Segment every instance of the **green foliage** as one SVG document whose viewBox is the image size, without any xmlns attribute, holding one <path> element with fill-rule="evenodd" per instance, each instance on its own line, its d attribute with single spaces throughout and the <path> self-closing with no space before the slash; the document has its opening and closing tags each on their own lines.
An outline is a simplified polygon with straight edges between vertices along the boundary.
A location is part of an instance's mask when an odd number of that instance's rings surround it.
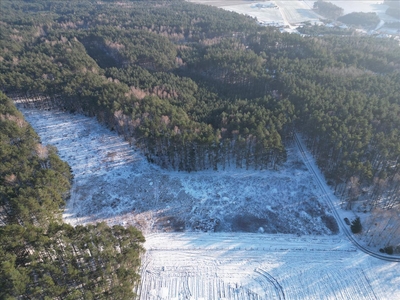
<svg viewBox="0 0 400 300">
<path fill-rule="evenodd" d="M 28 297 L 38 299 L 43 299 L 47 297 L 51 299 L 63 298 L 72 299 L 85 299 L 89 298 L 102 299 L 131 299 L 135 296 L 131 288 L 140 281 L 137 272 L 140 265 L 139 255 L 143 250 L 140 244 L 145 241 L 141 233 L 132 227 L 124 228 L 120 226 L 109 227 L 104 223 L 99 223 L 95 225 L 73 227 L 67 224 L 61 224 L 51 223 L 47 231 L 31 226 L 9 225 L 0 227 L 0 298 L 5 299 L 9 297 Z"/>
<path fill-rule="evenodd" d="M 389 6 L 387 10 L 386 9 L 386 14 L 398 19 L 400 19 L 400 1 L 398 0 L 385 0 L 384 3 L 384 4 Z"/>
<path fill-rule="evenodd" d="M 15 108 L 7 97 L 0 93 L 0 135 L 1 139 L 0 158 L 1 163 L 0 172 L 0 204 L 2 212 L 1 217 L 5 224 L 32 224 L 44 226 L 50 222 L 61 219 L 60 208 L 64 206 L 70 187 L 71 176 L 68 165 L 58 158 L 53 148 L 41 145 L 37 136 L 21 115 Z"/>
<path fill-rule="evenodd" d="M 328 27 L 324 25 L 309 25 L 307 26 L 303 26 L 299 28 L 298 29 L 299 32 L 303 34 L 315 36 L 328 35 L 342 35 L 340 36 L 348 35 L 348 36 L 354 34 L 353 30 L 349 29 L 345 29 L 338 27 Z"/>
<path fill-rule="evenodd" d="M 318 0 L 317 2 L 314 2 L 313 8 L 317 10 L 318 13 L 328 18 L 332 19 L 336 19 L 342 15 L 344 11 L 344 9 L 335 5 L 334 4 L 330 2 L 326 2 L 322 0 Z"/>
<path fill-rule="evenodd" d="M 386 11 L 385 13 L 388 15 L 397 19 L 400 19 L 400 8 L 398 7 L 389 7 Z M 400 5 L 400 3 L 397 3 L 397 5 Z"/>
<path fill-rule="evenodd" d="M 139 281 L 138 271 L 144 238 L 141 233 L 133 227 L 124 228 L 120 226 L 109 227 L 104 223 L 94 225 L 74 227 L 61 223 L 61 209 L 65 204 L 65 200 L 68 196 L 72 176 L 68 165 L 57 156 L 55 147 L 41 145 L 36 134 L 8 98 L 0 91 L 0 267 L 0 299 L 131 299 L 135 296 L 131 290 Z"/>
<path fill-rule="evenodd" d="M 388 246 L 383 249 L 385 253 L 392 255 L 394 253 L 394 249 L 393 246 Z"/>
<path fill-rule="evenodd" d="M 375 12 L 363 13 L 365 12 L 353 12 L 351 13 L 338 18 L 338 21 L 342 22 L 348 25 L 354 25 L 372 27 L 376 26 L 379 22 L 380 20 L 378 16 Z"/>
<path fill-rule="evenodd" d="M 266 89 L 266 76 L 263 65 L 264 60 L 235 39 L 227 38 L 213 45 L 222 36 L 230 36 L 256 28 L 256 23 L 250 19 L 212 8 L 178 1 L 155 5 L 136 3 L 134 8 L 124 9 L 111 3 L 96 4 L 89 2 L 63 4 L 59 3 L 43 4 L 32 7 L 23 2 L 18 2 L 18 9 L 35 18 L 38 11 L 54 17 L 44 25 L 37 19 L 39 28 L 35 39 L 25 43 L 23 51 L 18 49 L 11 55 L 5 53 L 0 80 L 6 90 L 42 93 L 61 96 L 62 106 L 72 111 L 81 110 L 96 116 L 111 127 L 115 127 L 115 115 L 122 113 L 141 124 L 137 127 L 135 122 L 119 122 L 117 129 L 127 135 L 133 134 L 150 160 L 167 167 L 191 170 L 214 168 L 218 165 L 218 157 L 227 153 L 228 142 L 221 143 L 220 139 L 238 139 L 242 148 L 245 140 L 249 152 L 251 148 L 258 149 L 257 156 L 270 153 L 262 159 L 246 162 L 246 166 L 263 167 L 283 161 L 284 153 L 280 133 L 287 119 L 280 116 L 278 124 L 272 124 L 271 112 L 265 112 L 269 117 L 260 123 L 273 125 L 262 134 L 252 138 L 259 124 L 246 122 L 245 126 L 240 125 L 230 126 L 229 131 L 222 135 L 226 127 L 214 121 L 227 106 L 231 95 L 248 97 L 250 91 L 253 96 L 264 97 Z M 193 50 L 203 54 L 203 58 L 194 56 L 187 46 L 179 46 L 187 41 L 195 42 Z M 216 93 L 210 91 L 208 77 L 215 78 L 223 84 L 216 86 Z M 240 165 L 245 155 L 236 151 L 228 161 L 235 160 Z M 5 6 L 11 15 L 20 14 L 7 2 Z M 186 155 L 202 156 L 200 166 Z M 175 153 L 177 148 L 183 151 L 176 160 Z M 196 154 L 189 148 L 202 149 Z M 242 127 L 239 137 L 234 132 Z M 193 63 L 184 61 L 193 56 Z M 99 67 L 115 67 L 108 70 L 104 70 Z M 183 12 L 176 17 L 176 10 Z M 230 57 L 225 63 L 222 57 Z M 208 44 L 207 49 L 200 49 Z M 108 78 L 103 78 L 104 71 Z"/>
<path fill-rule="evenodd" d="M 1 23 L 0 56 L 0 85 L 3 90 L 55 96 L 58 106 L 71 111 L 80 111 L 97 118 L 138 145 L 149 160 L 167 168 L 185 170 L 216 169 L 231 165 L 249 168 L 275 168 L 285 160 L 285 143 L 290 143 L 294 128 L 302 132 L 320 167 L 335 186 L 348 184 L 351 178 L 359 178 L 361 184 L 376 186 L 370 199 L 378 199 L 381 193 L 393 193 L 393 204 L 400 200 L 396 192 L 396 179 L 400 171 L 399 120 L 400 54 L 397 41 L 359 36 L 352 30 L 341 31 L 316 26 L 303 28 L 303 32 L 314 36 L 305 37 L 281 33 L 276 28 L 259 26 L 250 18 L 210 7 L 179 1 L 158 2 L 134 1 L 122 6 L 113 2 L 77 1 L 1 1 L 5 17 Z M 357 14 L 362 19 L 376 19 L 375 15 Z M 329 3 L 317 1 L 316 6 L 332 7 Z M 25 164 L 20 167 L 33 170 L 34 166 Z M 376 185 L 384 181 L 385 189 Z"/>
<path fill-rule="evenodd" d="M 104 67 L 113 65 L 118 66 L 126 66 L 132 64 L 136 64 L 152 70 L 168 70 L 174 68 L 177 51 L 175 45 L 171 42 L 167 38 L 154 33 L 138 30 L 118 29 L 106 27 L 101 27 L 91 32 L 84 32 L 79 38 L 85 46 L 91 56 L 95 58 L 98 64 Z M 113 64 L 110 60 L 115 62 Z"/>
<path fill-rule="evenodd" d="M 351 231 L 356 234 L 361 232 L 362 230 L 362 225 L 359 217 L 356 218 L 356 219 L 351 222 Z"/>
</svg>

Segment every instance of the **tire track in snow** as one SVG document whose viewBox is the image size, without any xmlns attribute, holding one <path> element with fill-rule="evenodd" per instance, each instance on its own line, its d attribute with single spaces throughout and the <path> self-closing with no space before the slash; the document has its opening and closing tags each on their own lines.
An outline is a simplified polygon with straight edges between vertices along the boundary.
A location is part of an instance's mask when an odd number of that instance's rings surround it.
<svg viewBox="0 0 400 300">
<path fill-rule="evenodd" d="M 256 268 L 255 272 L 259 274 L 269 282 L 274 287 L 276 294 L 277 298 L 280 300 L 284 300 L 286 299 L 284 291 L 282 287 L 276 279 L 271 275 L 267 272 L 259 268 Z M 267 298 L 269 295 L 266 294 Z"/>
</svg>

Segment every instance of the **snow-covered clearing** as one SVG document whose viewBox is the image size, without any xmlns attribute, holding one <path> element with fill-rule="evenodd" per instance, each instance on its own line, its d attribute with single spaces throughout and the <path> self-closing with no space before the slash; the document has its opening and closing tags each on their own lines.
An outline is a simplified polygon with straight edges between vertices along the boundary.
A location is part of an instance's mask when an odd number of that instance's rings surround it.
<svg viewBox="0 0 400 300">
<path fill-rule="evenodd" d="M 41 137 L 43 144 L 53 144 L 58 148 L 60 156 L 70 164 L 75 176 L 72 194 L 64 216 L 65 220 L 73 224 L 81 224 L 104 220 L 111 224 L 131 224 L 143 230 L 147 240 L 145 244 L 147 251 L 143 259 L 142 282 L 138 291 L 141 299 L 400 299 L 400 271 L 397 263 L 387 262 L 373 258 L 357 250 L 342 233 L 332 235 L 332 215 L 313 176 L 302 162 L 298 149 L 294 145 L 289 148 L 289 160 L 279 171 L 229 170 L 191 173 L 167 171 L 147 163 L 140 153 L 116 135 L 97 123 L 95 119 L 61 112 L 25 109 L 18 107 Z"/>
<path fill-rule="evenodd" d="M 221 0 L 189 0 L 187 1 L 203 4 L 210 5 L 218 7 L 241 14 L 245 14 L 257 18 L 258 22 L 265 25 L 271 25 L 280 27 L 285 26 L 290 29 L 297 24 L 304 22 L 308 22 L 320 24 L 320 16 L 312 10 L 312 4 L 310 8 L 308 3 L 304 1 L 291 0 L 285 1 L 286 0 L 266 1 L 247 1 L 229 0 L 225 1 Z"/>
<path fill-rule="evenodd" d="M 320 23 L 319 20 L 321 17 L 316 13 L 303 1 L 288 1 L 282 0 L 284 1 L 274 1 L 280 9 L 287 20 L 289 24 L 294 25 L 299 24 L 303 22 Z"/>
<path fill-rule="evenodd" d="M 354 12 L 374 12 L 378 15 L 381 20 L 386 21 L 393 22 L 397 20 L 392 17 L 385 14 L 386 10 L 387 10 L 388 6 L 383 3 L 385 1 L 369 0 L 360 0 L 356 1 L 350 0 L 336 0 L 332 1 L 328 1 L 339 7 L 343 8 L 344 12 L 344 15 Z M 309 1 L 307 0 L 306 3 L 312 6 L 315 1 Z"/>
<path fill-rule="evenodd" d="M 39 134 L 44 144 L 52 144 L 58 148 L 60 156 L 70 164 L 75 176 L 71 199 L 68 203 L 65 215 L 65 221 L 75 224 L 104 220 L 111 224 L 133 224 L 145 232 L 158 232 L 190 230 L 194 231 L 253 232 L 305 234 L 337 234 L 337 225 L 326 204 L 318 200 L 320 191 L 304 164 L 298 156 L 296 146 L 289 147 L 289 161 L 278 171 L 265 170 L 261 171 L 229 169 L 217 172 L 209 171 L 191 173 L 162 170 L 150 164 L 125 141 L 99 124 L 95 120 L 82 116 L 53 111 L 23 110 L 27 119 Z"/>
<path fill-rule="evenodd" d="M 296 32 L 296 27 L 306 22 L 313 24 L 323 24 L 320 20 L 325 18 L 316 13 L 313 9 L 313 5 L 316 0 L 276 0 L 272 1 L 222 0 L 186 0 L 190 2 L 214 6 L 230 11 L 251 16 L 257 18 L 258 22 L 263 25 L 268 25 L 280 27 L 284 27 L 283 31 L 290 32 Z M 333 1 L 328 1 L 344 9 L 344 14 L 348 14 L 352 12 L 375 12 L 382 21 L 389 23 L 399 21 L 394 18 L 385 14 L 386 10 L 389 7 L 382 2 L 384 1 L 366 0 L 355 1 L 351 0 L 345 0 Z M 377 30 L 391 34 L 397 34 L 397 30 L 392 28 L 381 26 Z"/>
<path fill-rule="evenodd" d="M 283 26 L 288 25 L 281 12 L 278 6 L 274 5 L 275 6 L 266 6 L 261 3 L 246 3 L 242 2 L 242 3 L 234 5 L 222 6 L 223 9 L 241 14 L 247 14 L 258 19 L 256 20 L 262 24 L 277 26 Z"/>
</svg>

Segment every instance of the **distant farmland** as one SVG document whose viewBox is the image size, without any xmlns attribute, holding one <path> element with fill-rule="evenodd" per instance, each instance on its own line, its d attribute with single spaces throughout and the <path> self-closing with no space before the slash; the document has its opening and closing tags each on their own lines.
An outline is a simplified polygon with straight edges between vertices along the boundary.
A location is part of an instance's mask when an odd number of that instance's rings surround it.
<svg viewBox="0 0 400 300">
<path fill-rule="evenodd" d="M 214 6 L 230 11 L 248 15 L 256 18 L 260 24 L 277 26 L 292 29 L 305 22 L 320 24 L 322 17 L 315 12 L 312 8 L 315 1 L 304 0 L 278 1 L 264 1 L 226 0 L 187 0 L 190 2 Z M 385 14 L 385 12 L 388 6 L 383 4 L 383 1 L 377 1 L 365 0 L 363 1 L 332 1 L 336 5 L 344 9 L 344 14 L 355 12 L 375 12 L 383 22 L 392 22 L 397 20 Z"/>
</svg>

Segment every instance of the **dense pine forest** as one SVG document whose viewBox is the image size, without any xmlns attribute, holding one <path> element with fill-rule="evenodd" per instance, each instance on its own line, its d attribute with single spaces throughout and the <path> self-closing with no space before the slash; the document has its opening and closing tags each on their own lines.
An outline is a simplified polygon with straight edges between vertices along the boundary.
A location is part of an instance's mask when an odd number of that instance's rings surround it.
<svg viewBox="0 0 400 300">
<path fill-rule="evenodd" d="M 400 49 L 397 41 L 353 34 L 345 36 L 329 35 L 307 37 L 279 32 L 275 27 L 259 27 L 253 19 L 211 7 L 178 1 L 147 2 L 143 1 L 120 2 L 70 1 L 2 1 L 1 43 L 0 52 L 1 67 L 0 86 L 9 95 L 42 96 L 53 105 L 71 111 L 78 111 L 96 117 L 140 148 L 150 161 L 170 169 L 192 171 L 233 166 L 241 168 L 275 168 L 286 159 L 285 143 L 290 143 L 295 130 L 303 133 L 321 168 L 329 180 L 349 203 L 362 197 L 368 199 L 367 210 L 379 204 L 385 207 L 394 207 L 399 201 L 400 141 L 399 137 Z"/>
<path fill-rule="evenodd" d="M 60 160 L 54 147 L 42 145 L 37 135 L 17 110 L 11 100 L 0 92 L 0 250 L 0 299 L 132 299 L 134 286 L 139 282 L 138 271 L 144 238 L 140 232 L 132 227 L 125 228 L 121 226 L 108 227 L 104 222 L 94 225 L 74 227 L 62 222 L 61 213 L 68 195 L 72 176 L 68 165 Z"/>
<path fill-rule="evenodd" d="M 168 169 L 187 171 L 233 167 L 259 169 L 277 169 L 286 159 L 285 145 L 291 145 L 295 131 L 302 134 L 326 177 L 349 210 L 356 201 L 362 201 L 366 212 L 375 209 L 397 209 L 400 202 L 400 51 L 398 41 L 359 35 L 348 31 L 340 35 L 326 33 L 321 36 L 306 36 L 284 33 L 273 27 L 260 27 L 254 19 L 219 9 L 180 1 L 13 1 L 3 0 L 0 4 L 2 15 L 0 26 L 0 89 L 10 97 L 40 98 L 36 105 L 45 107 L 49 106 L 93 116 L 121 134 L 144 153 L 148 160 Z M 135 251 L 140 248 L 136 242 L 127 243 L 127 236 L 135 236 L 134 241 L 142 241 L 140 234 L 131 229 L 109 228 L 101 224 L 92 227 L 72 228 L 59 222 L 59 210 L 66 199 L 71 178 L 68 167 L 57 158 L 56 149 L 40 145 L 36 136 L 3 95 L 1 117 L 1 216 L 3 224 L 1 249 L 11 263 L 1 265 L 8 269 L 0 283 L 13 286 L 13 297 L 22 294 L 24 289 L 39 293 L 36 287 L 45 282 L 51 287 L 49 297 L 68 295 L 75 286 L 80 294 L 87 286 L 95 299 L 100 291 L 111 291 L 115 285 L 127 286 L 136 280 L 131 268 L 120 268 L 121 274 L 112 272 L 105 263 L 137 266 L 137 255 L 131 262 L 126 260 L 125 251 Z M 120 255 L 111 257 L 103 252 L 90 253 L 86 250 L 89 243 L 108 251 L 121 251 Z M 9 235 L 20 237 L 15 241 L 6 240 Z M 87 281 L 90 276 L 99 280 Z M 116 247 L 114 241 L 124 245 Z"/>
</svg>

